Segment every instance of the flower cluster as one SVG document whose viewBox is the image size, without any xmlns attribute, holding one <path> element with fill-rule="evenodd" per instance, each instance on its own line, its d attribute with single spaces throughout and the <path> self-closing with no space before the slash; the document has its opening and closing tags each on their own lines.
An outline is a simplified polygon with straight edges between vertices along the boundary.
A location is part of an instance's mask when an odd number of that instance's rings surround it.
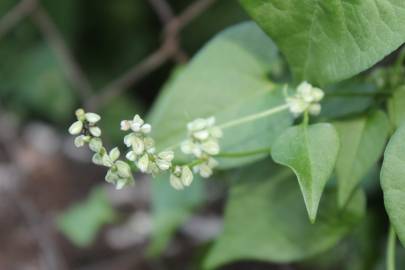
<svg viewBox="0 0 405 270">
<path fill-rule="evenodd" d="M 124 142 L 126 146 L 130 148 L 130 150 L 125 157 L 129 160 L 133 161 L 141 172 L 156 175 L 162 171 L 166 171 L 172 167 L 172 161 L 174 158 L 174 152 L 167 150 L 156 154 L 156 150 L 154 140 L 148 135 L 151 131 L 151 125 L 143 122 L 145 121 L 138 115 L 134 116 L 133 120 L 125 120 L 121 122 L 121 129 L 125 131 L 132 131 L 124 137 Z"/>
<path fill-rule="evenodd" d="M 215 120 L 214 116 L 209 118 L 205 119 L 200 118 L 188 123 L 187 127 L 188 131 L 188 139 L 182 142 L 181 147 L 182 152 L 186 154 L 191 154 L 195 156 L 198 160 L 201 160 L 201 162 L 193 167 L 194 173 L 199 173 L 202 177 L 207 178 L 211 176 L 214 168 L 218 165 L 217 161 L 212 157 L 218 154 L 220 150 L 218 139 L 222 137 L 222 131 L 219 127 L 215 126 Z"/>
<path fill-rule="evenodd" d="M 290 112 L 296 117 L 300 116 L 303 113 L 307 112 L 313 115 L 318 115 L 321 110 L 321 105 L 318 103 L 324 98 L 324 93 L 321 89 L 314 87 L 310 84 L 305 81 L 298 85 L 296 94 L 294 96 L 285 98 L 289 108 Z"/>
<path fill-rule="evenodd" d="M 125 186 L 133 184 L 134 180 L 129 165 L 123 161 L 119 160 L 120 152 L 117 148 L 112 149 L 108 154 L 100 138 L 101 130 L 96 124 L 101 118 L 100 116 L 94 113 L 86 112 L 82 109 L 78 109 L 76 112 L 77 121 L 72 124 L 69 129 L 69 133 L 73 135 L 78 135 L 74 142 L 76 147 L 81 147 L 88 143 L 90 150 L 94 152 L 92 160 L 96 165 L 104 166 L 109 168 L 106 177 L 106 181 L 115 185 L 118 190 Z"/>
<path fill-rule="evenodd" d="M 89 143 L 92 137 L 101 137 L 101 129 L 95 124 L 102 118 L 97 114 L 89 112 L 87 113 L 82 109 L 78 109 L 75 113 L 77 121 L 72 124 L 69 128 L 69 133 L 72 135 L 79 135 L 75 139 L 74 144 L 75 142 L 76 147 L 82 147 L 85 143 Z"/>
</svg>

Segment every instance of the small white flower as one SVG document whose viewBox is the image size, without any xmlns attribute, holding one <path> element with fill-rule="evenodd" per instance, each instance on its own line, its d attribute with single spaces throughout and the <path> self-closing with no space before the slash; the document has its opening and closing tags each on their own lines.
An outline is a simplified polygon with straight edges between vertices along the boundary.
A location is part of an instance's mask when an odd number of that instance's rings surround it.
<svg viewBox="0 0 405 270">
<path fill-rule="evenodd" d="M 199 130 L 201 131 L 197 131 L 193 133 L 192 132 L 192 136 L 198 140 L 202 140 L 201 141 L 205 140 L 209 138 L 210 134 L 208 130 Z"/>
<path fill-rule="evenodd" d="M 73 123 L 69 128 L 69 133 L 72 135 L 77 135 L 81 133 L 83 128 L 83 122 L 81 121 L 77 121 Z"/>
<path fill-rule="evenodd" d="M 132 148 L 135 153 L 135 154 L 140 155 L 144 152 L 145 146 L 143 140 L 138 137 L 134 136 L 132 140 Z"/>
<path fill-rule="evenodd" d="M 174 153 L 175 152 L 167 150 L 169 151 L 164 151 L 159 153 L 158 155 L 159 159 L 162 159 L 170 162 L 171 161 L 172 161 L 174 157 Z"/>
<path fill-rule="evenodd" d="M 90 140 L 90 136 L 80 135 L 75 138 L 74 143 L 77 148 L 84 146 L 85 142 L 86 143 Z"/>
<path fill-rule="evenodd" d="M 136 164 L 140 171 L 144 173 L 147 172 L 149 163 L 149 158 L 148 154 L 144 154 L 138 161 L 137 164 Z"/>
<path fill-rule="evenodd" d="M 141 128 L 144 123 L 143 119 L 137 114 L 136 114 L 133 119 L 131 123 L 131 129 L 135 132 L 139 132 Z"/>
<path fill-rule="evenodd" d="M 113 162 L 114 162 L 119 158 L 120 154 L 120 152 L 118 148 L 116 147 L 114 148 L 110 151 L 109 156 L 112 161 Z"/>
<path fill-rule="evenodd" d="M 194 170 L 195 173 L 199 173 L 201 177 L 205 178 L 209 178 L 213 173 L 213 169 L 218 165 L 218 163 L 215 159 L 211 158 L 208 159 L 208 160 L 201 164 L 194 166 L 193 170 Z"/>
<path fill-rule="evenodd" d="M 126 154 L 126 158 L 131 161 L 136 161 L 137 156 L 134 151 L 130 151 Z"/>
<path fill-rule="evenodd" d="M 143 126 L 142 124 L 141 131 L 145 134 L 147 134 L 151 132 L 152 128 L 150 124 L 144 124 Z"/>
<path fill-rule="evenodd" d="M 123 120 L 122 122 L 121 120 L 120 126 L 121 130 L 126 131 L 128 131 L 131 127 L 131 122 L 127 120 Z"/>
<path fill-rule="evenodd" d="M 101 130 L 100 128 L 96 126 L 93 126 L 89 128 L 89 132 L 94 136 L 97 137 L 101 136 Z"/>
<path fill-rule="evenodd" d="M 120 177 L 125 178 L 130 178 L 132 175 L 130 167 L 126 162 L 119 160 L 114 164 L 117 166 L 117 172 Z"/>
<path fill-rule="evenodd" d="M 170 177 L 170 183 L 173 188 L 177 190 L 182 190 L 184 188 L 182 182 L 180 178 L 173 174 L 171 174 Z"/>
<path fill-rule="evenodd" d="M 181 176 L 181 180 L 184 186 L 190 186 L 193 180 L 193 174 L 189 167 L 187 166 L 183 166 L 182 169 Z"/>
<path fill-rule="evenodd" d="M 90 124 L 94 124 L 98 122 L 101 118 L 98 114 L 90 112 L 86 113 L 85 114 L 85 118 Z"/>
<path fill-rule="evenodd" d="M 307 112 L 314 115 L 318 115 L 321 111 L 321 107 L 319 103 L 324 97 L 324 93 L 321 89 L 314 87 L 310 84 L 305 81 L 298 85 L 296 94 L 292 97 L 286 97 L 286 101 L 289 107 L 290 112 L 296 117 L 300 116 L 302 113 Z"/>
<path fill-rule="evenodd" d="M 201 148 L 202 150 L 210 155 L 217 155 L 219 153 L 220 149 L 219 145 L 217 141 L 212 139 L 202 143 L 201 146 Z"/>
<path fill-rule="evenodd" d="M 100 151 L 102 147 L 102 143 L 101 139 L 97 138 L 93 138 L 90 140 L 89 147 L 93 152 L 98 152 Z"/>
</svg>

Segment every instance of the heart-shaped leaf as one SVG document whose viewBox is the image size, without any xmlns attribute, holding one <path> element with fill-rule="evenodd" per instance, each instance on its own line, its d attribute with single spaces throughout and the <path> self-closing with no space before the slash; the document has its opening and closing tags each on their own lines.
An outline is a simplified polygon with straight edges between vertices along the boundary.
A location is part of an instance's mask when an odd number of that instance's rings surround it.
<svg viewBox="0 0 405 270">
<path fill-rule="evenodd" d="M 370 67 L 404 43 L 405 39 L 405 0 L 353 0 L 349 1 L 339 0 L 322 1 L 318 0 L 240 0 L 243 5 L 254 19 L 272 38 L 286 57 L 297 80 L 307 80 L 313 83 L 324 84 L 337 81 L 351 77 Z"/>
<path fill-rule="evenodd" d="M 237 119 L 252 114 L 260 112 L 284 103 L 284 98 L 281 87 L 276 86 L 269 80 L 268 75 L 273 65 L 278 65 L 278 52 L 274 44 L 267 36 L 255 23 L 249 22 L 232 27 L 219 34 L 202 49 L 192 60 L 164 89 L 153 108 L 149 118 L 154 128 L 153 133 L 159 148 L 163 148 L 177 144 L 186 138 L 186 127 L 187 123 L 197 118 L 215 116 L 219 124 Z M 233 153 L 250 152 L 259 149 L 269 148 L 281 132 L 291 125 L 292 120 L 288 110 L 278 114 L 224 130 L 224 135 L 221 141 L 221 152 Z M 224 159 L 220 160 L 220 167 L 234 167 L 263 158 L 269 153 L 262 153 L 242 158 Z M 179 152 L 175 157 L 179 157 Z"/>
<path fill-rule="evenodd" d="M 318 222 L 312 225 L 308 220 L 305 208 L 300 197 L 300 191 L 294 180 L 294 176 L 289 170 L 275 166 L 266 161 L 247 167 L 233 182 L 226 208 L 224 230 L 210 251 L 205 263 L 206 269 L 214 269 L 227 263 L 238 260 L 257 260 L 281 263 L 297 261 L 316 255 L 332 247 L 360 221 L 365 211 L 365 198 L 363 192 L 357 192 L 343 212 L 338 209 L 336 201 L 336 192 L 326 189 L 325 197 L 320 208 Z"/>
<path fill-rule="evenodd" d="M 302 193 L 311 223 L 315 221 L 319 203 L 326 183 L 329 179 L 333 171 L 338 153 L 339 147 L 339 140 L 338 135 L 335 129 L 331 124 L 322 123 L 309 126 L 304 124 L 297 126 L 288 128 L 276 141 L 273 146 L 272 152 L 272 156 L 275 162 L 287 166 L 293 170 L 297 177 Z"/>
</svg>

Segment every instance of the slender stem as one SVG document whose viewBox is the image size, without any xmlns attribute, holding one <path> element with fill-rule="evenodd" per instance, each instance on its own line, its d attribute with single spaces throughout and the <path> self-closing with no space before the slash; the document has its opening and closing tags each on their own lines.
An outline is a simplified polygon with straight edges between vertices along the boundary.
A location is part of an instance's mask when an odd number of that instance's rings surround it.
<svg viewBox="0 0 405 270">
<path fill-rule="evenodd" d="M 249 122 L 272 115 L 285 110 L 288 108 L 288 104 L 284 104 L 277 107 L 276 107 L 251 115 L 227 122 L 222 124 L 218 126 L 219 128 L 224 129 L 244 124 L 248 122 Z"/>
<path fill-rule="evenodd" d="M 396 235 L 395 231 L 392 225 L 390 227 L 387 244 L 386 256 L 386 269 L 389 270 L 395 270 L 395 263 Z"/>
<path fill-rule="evenodd" d="M 225 158 L 236 158 L 249 156 L 259 154 L 263 154 L 267 153 L 270 154 L 271 150 L 270 148 L 261 148 L 263 149 L 258 149 L 249 151 L 237 152 L 222 152 L 217 155 L 216 156 L 216 157 Z"/>
</svg>

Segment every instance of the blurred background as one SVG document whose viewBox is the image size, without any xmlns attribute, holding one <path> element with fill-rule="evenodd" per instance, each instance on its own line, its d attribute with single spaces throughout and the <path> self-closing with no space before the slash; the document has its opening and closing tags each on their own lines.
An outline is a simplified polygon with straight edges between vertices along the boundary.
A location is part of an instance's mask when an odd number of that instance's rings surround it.
<svg viewBox="0 0 405 270">
<path fill-rule="evenodd" d="M 121 144 L 122 135 L 118 128 L 120 120 L 130 118 L 136 113 L 146 115 L 161 88 L 175 68 L 187 62 L 203 44 L 225 27 L 248 18 L 236 1 L 190 0 L 122 0 L 118 1 L 74 0 L 0 0 L 0 265 L 0 269 L 76 269 L 80 270 L 129 269 L 198 269 L 199 261 L 213 238 L 220 232 L 224 193 L 220 186 L 189 216 L 174 214 L 166 218 L 156 217 L 156 209 L 168 203 L 178 204 L 194 210 L 196 197 L 191 193 L 192 200 L 174 202 L 166 198 L 172 190 L 160 191 L 158 205 L 152 206 L 150 181 L 137 176 L 137 187 L 119 191 L 103 183 L 105 170 L 91 164 L 88 151 L 77 151 L 73 144 L 73 138 L 67 134 L 67 128 L 74 119 L 73 110 L 83 105 L 100 113 L 103 117 L 104 137 L 109 144 Z M 154 227 L 164 228 L 153 235 Z"/>
</svg>

